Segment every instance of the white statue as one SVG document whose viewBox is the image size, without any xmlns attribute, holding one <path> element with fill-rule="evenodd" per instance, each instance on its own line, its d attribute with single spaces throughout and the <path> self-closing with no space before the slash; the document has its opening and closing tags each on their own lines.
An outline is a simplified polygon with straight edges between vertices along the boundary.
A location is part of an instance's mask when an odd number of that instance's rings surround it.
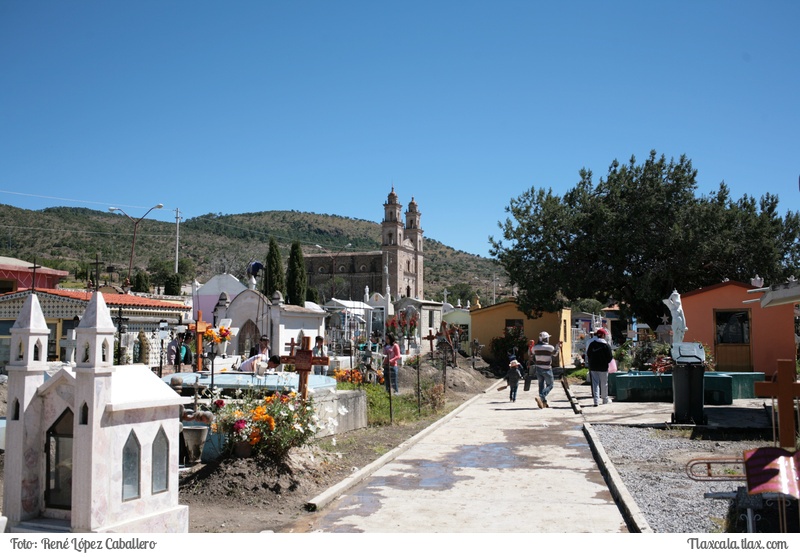
<svg viewBox="0 0 800 557">
<path fill-rule="evenodd" d="M 686 325 L 685 317 L 682 306 L 680 294 L 675 289 L 669 297 L 662 302 L 670 309 L 672 318 L 673 344 L 678 344 L 683 342 L 685 334 L 688 329 Z"/>
</svg>

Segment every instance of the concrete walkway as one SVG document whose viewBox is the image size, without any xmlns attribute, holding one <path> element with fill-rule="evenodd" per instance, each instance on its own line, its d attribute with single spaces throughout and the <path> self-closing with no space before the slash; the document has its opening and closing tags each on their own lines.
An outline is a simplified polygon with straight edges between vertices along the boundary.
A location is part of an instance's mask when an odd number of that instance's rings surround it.
<svg viewBox="0 0 800 557">
<path fill-rule="evenodd" d="M 673 405 L 666 403 L 615 403 L 593 407 L 588 385 L 568 386 L 557 381 L 549 397 L 550 409 L 539 409 L 534 400 L 536 384 L 527 393 L 520 387 L 516 403 L 509 402 L 508 390 L 497 391 L 503 380 L 481 395 L 475 397 L 426 430 L 308 503 L 310 508 L 318 509 L 287 531 L 300 532 L 443 533 L 469 532 L 478 533 L 577 533 L 652 532 L 639 509 L 623 485 L 594 434 L 591 423 L 633 424 L 662 426 L 670 422 Z M 710 427 L 771 427 L 763 399 L 735 401 L 733 406 L 706 407 Z"/>
</svg>

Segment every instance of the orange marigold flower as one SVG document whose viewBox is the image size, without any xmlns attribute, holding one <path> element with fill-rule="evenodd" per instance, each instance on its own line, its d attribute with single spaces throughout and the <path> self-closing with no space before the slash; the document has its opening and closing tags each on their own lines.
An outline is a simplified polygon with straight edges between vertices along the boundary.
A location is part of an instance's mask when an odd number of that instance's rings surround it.
<svg viewBox="0 0 800 557">
<path fill-rule="evenodd" d="M 255 421 L 264 421 L 268 415 L 267 412 L 266 407 L 262 406 L 257 406 L 252 412 L 252 419 Z"/>
<path fill-rule="evenodd" d="M 276 426 L 275 421 L 273 417 L 267 414 L 264 420 L 268 426 L 270 430 L 270 431 L 274 431 Z"/>
<path fill-rule="evenodd" d="M 256 428 L 253 428 L 249 435 L 248 441 L 250 445 L 254 445 L 262 440 L 262 435 L 260 429 Z"/>
</svg>

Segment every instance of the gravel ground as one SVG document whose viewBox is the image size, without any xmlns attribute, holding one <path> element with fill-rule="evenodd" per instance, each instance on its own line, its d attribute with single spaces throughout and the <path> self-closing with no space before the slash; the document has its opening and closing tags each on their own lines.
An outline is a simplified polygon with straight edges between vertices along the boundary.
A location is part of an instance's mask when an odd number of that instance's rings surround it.
<svg viewBox="0 0 800 557">
<path fill-rule="evenodd" d="M 662 533 L 699 533 L 746 532 L 746 525 L 729 501 L 705 498 L 704 494 L 711 492 L 732 492 L 745 485 L 744 481 L 697 481 L 688 477 L 685 466 L 692 458 L 713 457 L 741 457 L 744 450 L 769 445 L 767 441 L 756 439 L 693 439 L 689 431 L 606 425 L 592 425 L 606 453 L 653 530 Z M 757 528 L 760 532 L 777 532 L 774 516 L 774 504 L 759 513 Z M 791 531 L 797 532 L 798 522 L 795 516 L 789 522 Z M 729 467 L 732 472 L 741 473 L 741 468 Z M 796 515 L 796 504 L 790 512 Z"/>
</svg>

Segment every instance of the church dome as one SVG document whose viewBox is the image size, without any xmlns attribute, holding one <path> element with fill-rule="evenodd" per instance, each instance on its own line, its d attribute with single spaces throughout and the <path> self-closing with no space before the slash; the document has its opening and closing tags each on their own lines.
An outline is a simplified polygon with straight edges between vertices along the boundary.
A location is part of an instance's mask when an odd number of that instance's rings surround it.
<svg viewBox="0 0 800 557">
<path fill-rule="evenodd" d="M 412 198 L 410 202 L 409 201 L 408 210 L 410 212 L 418 212 L 418 206 L 413 196 L 412 197 Z"/>
<path fill-rule="evenodd" d="M 392 189 L 388 196 L 388 203 L 391 204 L 395 204 L 398 202 L 398 198 L 393 186 L 392 185 Z"/>
</svg>

